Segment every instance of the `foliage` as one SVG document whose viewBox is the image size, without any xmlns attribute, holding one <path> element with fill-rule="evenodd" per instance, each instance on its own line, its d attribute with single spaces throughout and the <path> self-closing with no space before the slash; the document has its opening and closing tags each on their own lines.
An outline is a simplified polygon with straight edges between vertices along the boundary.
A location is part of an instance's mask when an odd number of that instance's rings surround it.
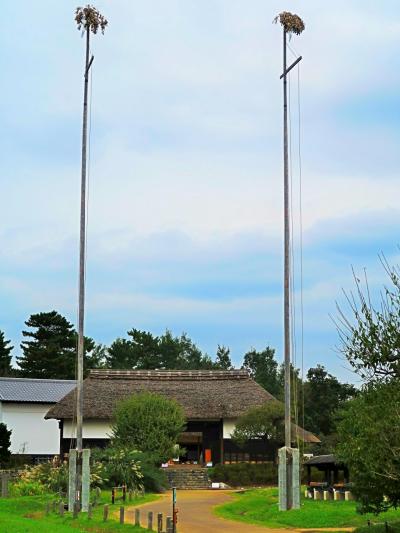
<svg viewBox="0 0 400 533">
<path fill-rule="evenodd" d="M 400 505 L 400 449 L 399 445 L 400 423 L 400 389 L 398 381 L 393 383 L 370 384 L 355 398 L 348 403 L 342 414 L 342 420 L 339 424 L 338 428 L 340 443 L 337 448 L 337 455 L 349 466 L 351 480 L 354 485 L 354 490 L 360 505 L 360 511 L 378 513 Z"/>
<path fill-rule="evenodd" d="M 27 339 L 20 344 L 24 354 L 20 357 L 16 357 L 20 370 L 21 377 L 41 378 L 75 379 L 75 373 L 77 338 L 77 334 L 70 322 L 56 311 L 32 314 L 25 324 L 34 331 L 22 331 L 23 336 Z M 94 340 L 85 337 L 85 359 L 84 363 L 85 369 L 92 368 L 98 364 L 98 353 L 93 351 L 95 347 Z"/>
<path fill-rule="evenodd" d="M 234 494 L 234 501 L 223 505 L 216 508 L 216 513 L 227 519 L 256 524 L 272 529 L 279 528 L 301 529 L 338 528 L 350 528 L 366 524 L 368 519 L 374 519 L 373 515 L 360 515 L 356 510 L 356 501 L 321 501 L 302 498 L 300 509 L 287 512 L 279 512 L 278 501 L 278 488 L 268 488 L 259 490 L 251 490 Z M 400 520 L 400 511 L 392 510 L 380 516 L 380 520 Z"/>
<path fill-rule="evenodd" d="M 218 345 L 215 361 L 214 365 L 216 369 L 227 370 L 229 370 L 234 369 L 233 368 L 230 356 L 230 349 L 222 345 Z"/>
<path fill-rule="evenodd" d="M 44 494 L 48 492 L 48 491 L 45 485 L 38 481 L 24 480 L 20 479 L 12 483 L 10 490 L 10 494 L 17 497 L 26 496 L 36 496 Z"/>
<path fill-rule="evenodd" d="M 194 344 L 188 336 L 184 333 L 179 337 L 174 337 L 171 332 L 167 330 L 162 336 L 155 336 L 149 332 L 139 330 L 134 328 L 128 332 L 130 339 L 118 339 L 114 341 L 108 350 L 106 358 L 107 368 L 130 369 L 212 369 L 214 364 L 209 356 L 202 353 L 200 349 Z"/>
<path fill-rule="evenodd" d="M 5 339 L 4 333 L 0 330 L 0 376 L 8 376 L 12 374 L 12 370 L 11 361 L 12 357 L 11 354 L 13 347 L 10 341 Z"/>
<path fill-rule="evenodd" d="M 389 279 L 390 285 L 382 288 L 380 306 L 374 306 L 371 301 L 367 278 L 364 284 L 354 274 L 355 288 L 355 294 L 346 295 L 349 306 L 349 316 L 338 306 L 339 315 L 337 321 L 337 327 L 341 342 L 340 349 L 352 367 L 364 380 L 369 381 L 396 378 L 400 378 L 400 273 L 399 268 L 390 266 L 385 259 L 381 257 L 381 261 Z"/>
<path fill-rule="evenodd" d="M 110 511 L 110 517 L 105 524 L 103 520 L 103 505 L 93 506 L 92 519 L 88 520 L 87 513 L 79 513 L 78 518 L 74 519 L 71 513 L 65 513 L 62 517 L 57 513 L 51 512 L 45 515 L 44 510 L 47 504 L 60 499 L 49 494 L 38 496 L 23 496 L 4 498 L 0 498 L 0 528 L 2 533 L 36 533 L 46 531 L 53 533 L 77 533 L 92 532 L 110 533 L 118 531 L 128 533 L 144 533 L 149 530 L 126 523 L 121 526 L 117 518 Z M 126 506 L 140 505 L 157 499 L 156 495 L 137 496 L 133 501 L 126 502 Z M 111 503 L 111 493 L 102 491 L 101 503 Z M 119 505 L 124 505 L 122 501 Z"/>
<path fill-rule="evenodd" d="M 254 349 L 254 348 L 245 354 L 243 362 L 242 368 L 247 370 L 252 378 L 260 385 L 274 396 L 278 396 L 281 391 L 281 385 L 278 373 L 278 364 L 275 358 L 275 350 L 268 346 L 263 351 L 259 352 Z"/>
<path fill-rule="evenodd" d="M 8 462 L 11 456 L 11 453 L 9 449 L 11 445 L 11 438 L 12 430 L 9 430 L 6 424 L 0 422 L 0 465 L 2 466 Z"/>
<path fill-rule="evenodd" d="M 239 418 L 237 421 L 235 429 L 232 435 L 232 439 L 239 445 L 242 446 L 249 440 L 256 439 L 261 439 L 266 442 L 273 442 L 277 444 L 283 442 L 284 430 L 284 405 L 280 402 L 271 400 L 264 403 L 262 406 L 253 408 Z"/>
<path fill-rule="evenodd" d="M 86 7 L 80 7 L 76 8 L 75 15 L 75 20 L 80 31 L 82 27 L 88 31 L 91 30 L 95 35 L 100 27 L 103 34 L 108 23 L 107 19 L 94 7 L 88 4 Z"/>
<path fill-rule="evenodd" d="M 288 33 L 296 33 L 294 34 L 299 35 L 304 31 L 305 27 L 303 20 L 297 15 L 284 11 L 279 14 L 274 20 L 275 23 L 280 22 L 284 29 Z"/>
<path fill-rule="evenodd" d="M 335 433 L 336 429 L 336 413 L 339 407 L 356 393 L 356 389 L 353 385 L 342 383 L 335 377 L 327 372 L 323 366 L 318 365 L 314 368 L 310 368 L 307 373 L 307 379 L 304 385 L 304 419 L 305 427 L 310 431 L 320 436 L 329 436 Z"/>
<path fill-rule="evenodd" d="M 172 458 L 178 435 L 184 430 L 185 420 L 182 408 L 177 402 L 155 394 L 144 392 L 119 402 L 114 413 L 114 423 L 112 427 L 112 439 L 116 446 L 133 448 L 133 449 L 152 454 L 160 463 Z"/>
<path fill-rule="evenodd" d="M 223 482 L 233 487 L 242 486 L 269 485 L 276 484 L 278 479 L 277 466 L 272 462 L 268 463 L 260 464 L 243 463 L 231 464 L 219 464 L 210 470 L 210 477 L 212 481 Z"/>
</svg>

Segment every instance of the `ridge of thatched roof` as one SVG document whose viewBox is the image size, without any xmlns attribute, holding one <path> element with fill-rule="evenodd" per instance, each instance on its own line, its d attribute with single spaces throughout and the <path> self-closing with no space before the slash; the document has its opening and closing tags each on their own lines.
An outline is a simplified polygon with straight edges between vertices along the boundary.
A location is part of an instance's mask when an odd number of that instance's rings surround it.
<svg viewBox="0 0 400 533">
<path fill-rule="evenodd" d="M 147 391 L 158 394 L 177 401 L 182 406 L 187 420 L 218 420 L 224 418 L 236 418 L 242 415 L 251 408 L 259 406 L 275 398 L 252 379 L 246 370 L 92 370 L 84 381 L 83 388 L 83 415 L 85 419 L 111 421 L 117 402 L 139 392 Z M 70 419 L 74 418 L 75 400 L 75 391 L 71 391 L 47 412 L 46 418 L 65 419 Z"/>
</svg>

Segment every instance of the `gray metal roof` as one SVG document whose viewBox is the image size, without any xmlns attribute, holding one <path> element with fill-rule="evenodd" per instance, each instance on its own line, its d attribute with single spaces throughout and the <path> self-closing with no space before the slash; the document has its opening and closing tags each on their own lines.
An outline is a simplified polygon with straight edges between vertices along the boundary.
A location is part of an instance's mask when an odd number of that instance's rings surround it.
<svg viewBox="0 0 400 533">
<path fill-rule="evenodd" d="M 14 378 L 0 377 L 0 401 L 11 402 L 46 403 L 56 403 L 72 390 L 76 387 L 76 382 L 72 380 L 38 379 Z"/>
</svg>

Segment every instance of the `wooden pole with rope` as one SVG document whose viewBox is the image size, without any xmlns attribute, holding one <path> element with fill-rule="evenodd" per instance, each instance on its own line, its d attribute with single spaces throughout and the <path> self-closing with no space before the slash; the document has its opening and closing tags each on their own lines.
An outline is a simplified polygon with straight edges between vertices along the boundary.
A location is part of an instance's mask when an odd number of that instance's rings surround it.
<svg viewBox="0 0 400 533">
<path fill-rule="evenodd" d="M 294 471 L 294 463 L 293 458 L 298 452 L 293 453 L 292 447 L 291 422 L 291 324 L 290 318 L 291 314 L 290 288 L 291 270 L 290 251 L 291 247 L 290 218 L 288 132 L 288 110 L 287 77 L 290 71 L 301 61 L 302 57 L 298 57 L 291 65 L 287 67 L 287 36 L 293 33 L 299 35 L 304 29 L 304 24 L 300 17 L 291 13 L 284 12 L 276 17 L 275 22 L 280 22 L 283 28 L 283 72 L 280 77 L 283 81 L 283 151 L 284 173 L 284 359 L 285 431 L 285 446 L 279 451 L 280 467 L 279 472 L 280 510 L 288 510 L 297 507 L 297 498 L 293 491 L 294 479 L 298 479 L 298 473 Z"/>
</svg>

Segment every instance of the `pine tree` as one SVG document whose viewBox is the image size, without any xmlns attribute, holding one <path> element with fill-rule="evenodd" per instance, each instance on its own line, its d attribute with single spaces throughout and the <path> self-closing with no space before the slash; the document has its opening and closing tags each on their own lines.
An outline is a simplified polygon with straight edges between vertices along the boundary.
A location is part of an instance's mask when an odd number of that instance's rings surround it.
<svg viewBox="0 0 400 533">
<path fill-rule="evenodd" d="M 12 374 L 11 358 L 12 360 L 11 352 L 13 348 L 9 340 L 5 340 L 5 334 L 0 330 L 0 376 L 8 376 Z"/>
<path fill-rule="evenodd" d="M 25 324 L 34 331 L 22 331 L 23 336 L 30 340 L 22 341 L 21 346 L 24 355 L 17 357 L 17 362 L 21 370 L 20 375 L 24 377 L 36 378 L 75 379 L 75 372 L 77 341 L 77 334 L 72 324 L 64 317 L 55 311 L 32 314 Z M 92 357 L 91 352 L 96 348 L 93 340 L 85 337 L 85 367 L 92 367 L 91 363 L 97 359 Z"/>
<path fill-rule="evenodd" d="M 222 345 L 218 345 L 215 362 L 215 368 L 225 370 L 229 370 L 233 369 L 233 368 L 230 356 L 230 349 Z"/>
<path fill-rule="evenodd" d="M 11 438 L 12 430 L 8 430 L 6 424 L 0 422 L 0 465 L 1 467 L 5 465 L 9 459 L 11 455 L 11 453 L 9 449 L 11 445 Z"/>
</svg>

